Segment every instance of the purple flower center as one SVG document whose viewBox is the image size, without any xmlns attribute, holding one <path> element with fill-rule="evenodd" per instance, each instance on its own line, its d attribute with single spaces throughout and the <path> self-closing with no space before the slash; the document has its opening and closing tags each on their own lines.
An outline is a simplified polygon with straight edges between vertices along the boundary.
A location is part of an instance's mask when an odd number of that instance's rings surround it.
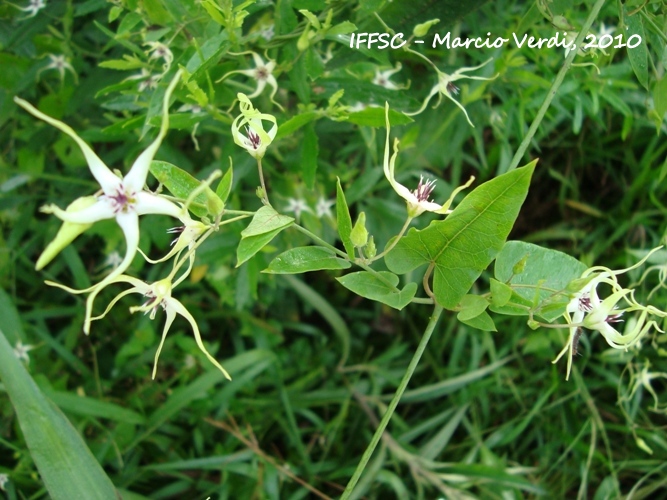
<svg viewBox="0 0 667 500">
<path fill-rule="evenodd" d="M 113 212 L 117 214 L 121 212 L 126 213 L 135 210 L 136 197 L 136 193 L 132 192 L 128 193 L 122 184 L 118 188 L 115 193 L 107 196 L 111 203 Z"/>
<path fill-rule="evenodd" d="M 582 311 L 588 312 L 592 311 L 593 307 L 592 308 L 590 297 L 587 295 L 585 295 L 579 298 L 579 309 Z"/>
<path fill-rule="evenodd" d="M 455 85 L 451 82 L 449 82 L 446 88 L 448 93 L 456 95 L 458 95 L 460 89 Z"/>
<path fill-rule="evenodd" d="M 428 202 L 429 198 L 433 191 L 435 186 L 436 180 L 429 180 L 425 182 L 424 181 L 423 177 L 421 177 L 417 187 L 413 192 L 413 193 L 419 202 Z"/>
<path fill-rule="evenodd" d="M 246 129 L 248 141 L 249 145 L 255 150 L 257 150 L 261 144 L 261 140 L 259 135 L 252 130 L 247 126 L 246 125 Z"/>
</svg>

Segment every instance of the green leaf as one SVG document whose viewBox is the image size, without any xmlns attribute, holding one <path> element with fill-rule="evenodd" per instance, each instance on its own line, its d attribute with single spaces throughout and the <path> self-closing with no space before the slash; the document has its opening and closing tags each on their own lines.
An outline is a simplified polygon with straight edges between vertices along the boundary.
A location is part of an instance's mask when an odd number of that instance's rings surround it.
<svg viewBox="0 0 667 500">
<path fill-rule="evenodd" d="M 464 199 L 445 220 L 432 222 L 428 227 L 422 230 L 411 229 L 384 258 L 389 270 L 398 274 L 404 274 L 424 264 L 433 265 L 433 293 L 438 304 L 448 309 L 454 309 L 483 271 L 493 260 L 501 249 L 512 227 L 527 193 L 537 159 L 526 166 L 504 174 L 479 186 Z"/>
<path fill-rule="evenodd" d="M 507 304 L 511 298 L 513 292 L 511 287 L 492 278 L 490 280 L 491 302 L 493 305 L 501 307 Z"/>
<path fill-rule="evenodd" d="M 24 336 L 21 320 L 10 296 L 6 293 L 4 289 L 0 288 L 0 327 L 4 332 L 8 340 L 12 345 L 16 345 L 16 343 L 23 340 Z"/>
<path fill-rule="evenodd" d="M 133 57 L 125 56 L 125 58 L 121 60 L 111 60 L 103 61 L 99 63 L 99 67 L 118 70 L 131 70 L 140 68 L 144 66 L 143 62 L 137 58 Z"/>
<path fill-rule="evenodd" d="M 230 167 L 221 180 L 216 189 L 216 193 L 217 195 L 223 203 L 226 203 L 232 188 L 233 180 L 233 169 L 230 163 Z"/>
<path fill-rule="evenodd" d="M 294 218 L 284 215 L 282 215 L 277 212 L 270 206 L 264 206 L 256 212 L 247 228 L 241 232 L 242 239 L 270 232 L 277 229 L 282 230 L 294 223 Z"/>
<path fill-rule="evenodd" d="M 478 316 L 484 312 L 488 308 L 489 304 L 488 300 L 481 296 L 468 294 L 463 297 L 460 304 L 461 309 L 456 317 L 460 321 L 464 321 Z"/>
<path fill-rule="evenodd" d="M 2 332 L 8 327 L 3 317 L 0 321 L 0 378 L 15 410 L 21 430 L 50 498 L 66 500 L 77 498 L 84 492 L 87 499 L 116 499 L 118 495 L 112 483 L 86 445 L 77 431 L 58 408 L 44 396 L 27 371 L 14 354 L 13 349 Z"/>
<path fill-rule="evenodd" d="M 366 271 L 362 271 L 349 274 L 336 279 L 345 287 L 363 297 L 381 302 L 401 311 L 413 298 L 417 290 L 417 283 L 409 283 L 401 290 L 396 288 L 399 282 L 398 276 L 386 271 L 382 271 L 378 273 L 384 280 L 380 278 L 375 274 Z"/>
<path fill-rule="evenodd" d="M 349 261 L 336 257 L 335 253 L 327 248 L 311 246 L 294 248 L 286 251 L 274 258 L 267 268 L 262 272 L 276 274 L 293 274 L 311 271 L 324 270 L 347 269 L 352 266 Z"/>
<path fill-rule="evenodd" d="M 357 125 L 375 127 L 385 127 L 385 113 L 383 108 L 375 107 L 370 107 L 361 111 L 348 114 L 348 121 Z M 402 113 L 390 109 L 389 113 L 390 125 L 403 125 L 408 124 L 414 121 L 412 118 Z"/>
<path fill-rule="evenodd" d="M 302 127 L 314 120 L 318 119 L 321 115 L 319 112 L 314 111 L 310 111 L 295 116 L 280 125 L 276 136 L 276 140 L 290 135 Z"/>
<path fill-rule="evenodd" d="M 663 75 L 663 78 L 654 84 L 653 94 L 654 108 L 656 113 L 658 117 L 659 122 L 661 123 L 667 111 L 667 75 Z"/>
<path fill-rule="evenodd" d="M 584 264 L 567 254 L 528 243 L 517 241 L 511 241 L 506 243 L 496 259 L 494 273 L 497 281 L 510 285 L 522 285 L 518 287 L 513 287 L 514 293 L 525 300 L 524 304 L 536 301 L 540 304 L 539 315 L 549 322 L 561 315 L 569 299 L 567 295 L 559 292 L 563 291 L 572 280 L 579 278 L 587 268 Z M 524 261 L 519 273 L 515 272 L 518 263 Z M 502 312 L 502 309 L 496 308 L 494 303 L 493 311 Z"/>
<path fill-rule="evenodd" d="M 103 418 L 115 421 L 141 425 L 145 424 L 145 417 L 131 410 L 110 402 L 98 400 L 94 398 L 82 396 L 67 392 L 57 391 L 46 391 L 47 396 L 61 409 L 75 414 Z"/>
<path fill-rule="evenodd" d="M 302 156 L 301 161 L 303 173 L 303 179 L 305 184 L 308 189 L 313 189 L 317 167 L 317 162 L 319 154 L 319 148 L 318 137 L 312 124 L 310 124 L 304 128 L 304 137 L 302 147 Z"/>
<path fill-rule="evenodd" d="M 326 35 L 328 37 L 333 37 L 346 34 L 355 32 L 357 29 L 356 25 L 349 21 L 344 21 L 336 25 L 327 30 Z"/>
<path fill-rule="evenodd" d="M 351 240 L 352 222 L 345 196 L 340 183 L 340 179 L 337 177 L 337 197 L 336 201 L 337 223 L 338 232 L 342 242 L 350 259 L 354 261 L 354 246 Z"/>
<path fill-rule="evenodd" d="M 457 315 L 457 319 L 463 323 L 474 328 L 484 331 L 497 331 L 497 330 L 493 321 L 489 314 L 485 311 L 481 312 L 478 316 L 462 319 Z"/>
<path fill-rule="evenodd" d="M 636 34 L 641 37 L 642 42 L 632 49 L 628 48 L 626 50 L 633 70 L 640 84 L 648 90 L 648 52 L 645 33 L 643 25 L 643 21 L 639 13 L 629 16 L 625 15 L 625 21 L 627 25 L 626 37 L 628 38 Z"/>
<path fill-rule="evenodd" d="M 151 163 L 150 170 L 157 180 L 162 184 L 176 197 L 184 200 L 187 199 L 191 192 L 200 186 L 201 182 L 182 169 L 168 162 L 154 160 Z M 200 217 L 208 215 L 216 216 L 224 210 L 224 204 L 220 198 L 208 187 L 203 192 L 195 197 L 193 203 L 188 207 L 194 214 Z"/>
<path fill-rule="evenodd" d="M 236 268 L 253 256 L 272 240 L 277 234 L 294 223 L 294 218 L 279 214 L 271 206 L 264 206 L 257 211 L 254 216 L 248 227 L 241 232 L 242 239 L 237 249 L 237 263 Z"/>
</svg>

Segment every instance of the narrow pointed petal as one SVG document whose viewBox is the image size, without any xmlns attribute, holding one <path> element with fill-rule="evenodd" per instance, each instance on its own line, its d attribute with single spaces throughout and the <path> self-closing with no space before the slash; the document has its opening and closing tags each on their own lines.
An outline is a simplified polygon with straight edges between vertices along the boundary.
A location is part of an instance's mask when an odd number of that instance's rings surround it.
<svg viewBox="0 0 667 500">
<path fill-rule="evenodd" d="M 166 321 L 163 330 L 162 336 L 157 350 L 155 356 L 154 361 L 154 365 L 152 373 L 152 379 L 154 380 L 156 375 L 159 357 L 165 341 L 168 332 L 176 316 L 176 312 L 173 308 L 168 307 L 166 311 Z"/>
<path fill-rule="evenodd" d="M 94 287 L 86 301 L 86 311 L 84 325 L 84 332 L 89 335 L 90 329 L 90 325 L 94 301 L 98 293 L 108 285 L 115 281 L 119 276 L 125 272 L 130 265 L 136 253 L 139 240 L 139 226 L 138 216 L 135 211 L 116 215 L 116 219 L 125 236 L 126 244 L 126 254 L 119 266 L 115 269 Z"/>
<path fill-rule="evenodd" d="M 115 217 L 113 210 L 107 199 L 99 198 L 93 205 L 75 212 L 67 212 L 54 205 L 49 205 L 42 207 L 41 211 L 45 213 L 51 213 L 63 221 L 78 224 L 91 224 L 101 220 L 105 220 Z"/>
<path fill-rule="evenodd" d="M 449 208 L 453 202 L 456 195 L 461 191 L 469 187 L 476 178 L 472 175 L 469 180 L 464 184 L 454 189 L 448 200 L 437 210 L 433 211 L 437 213 L 442 214 L 450 213 L 451 211 Z"/>
<path fill-rule="evenodd" d="M 141 153 L 124 179 L 126 186 L 130 187 L 137 191 L 143 189 L 148 173 L 150 165 L 163 139 L 166 135 L 169 127 L 169 114 L 168 112 L 170 99 L 173 92 L 182 75 L 182 71 L 180 69 L 174 77 L 166 90 L 163 102 L 162 111 L 162 123 L 158 135 L 148 148 Z"/>
<path fill-rule="evenodd" d="M 471 121 L 464 106 L 450 95 L 449 92 L 445 92 L 444 95 L 463 111 L 464 114 L 469 124 L 474 128 L 474 124 Z"/>
<path fill-rule="evenodd" d="M 425 99 L 421 107 L 417 111 L 411 112 L 402 112 L 408 116 L 414 116 L 419 114 L 423 112 L 429 103 L 433 96 L 437 94 L 440 88 L 440 84 L 439 83 L 434 86 L 429 94 Z"/>
<path fill-rule="evenodd" d="M 102 187 L 109 185 L 117 185 L 119 181 L 118 177 L 112 172 L 88 145 L 76 133 L 70 126 L 43 113 L 24 100 L 14 96 L 14 102 L 36 117 L 46 122 L 60 130 L 73 139 L 79 146 L 88 164 L 90 171 L 97 181 Z"/>
<path fill-rule="evenodd" d="M 138 215 L 155 214 L 168 215 L 179 219 L 183 214 L 183 209 L 164 197 L 144 191 L 136 193 L 136 200 L 135 209 Z"/>
<path fill-rule="evenodd" d="M 97 316 L 91 318 L 91 321 L 95 321 L 104 318 L 117 302 L 127 295 L 134 293 L 143 293 L 142 291 L 135 287 L 119 293 L 107 306 L 104 312 Z"/>
<path fill-rule="evenodd" d="M 194 318 L 184 306 L 177 300 L 173 298 L 166 299 L 168 304 L 168 309 L 172 308 L 177 313 L 183 316 L 190 324 L 193 329 L 195 340 L 199 348 L 206 356 L 223 374 L 228 380 L 231 380 L 231 376 L 206 349 L 202 341 L 198 326 Z"/>
</svg>

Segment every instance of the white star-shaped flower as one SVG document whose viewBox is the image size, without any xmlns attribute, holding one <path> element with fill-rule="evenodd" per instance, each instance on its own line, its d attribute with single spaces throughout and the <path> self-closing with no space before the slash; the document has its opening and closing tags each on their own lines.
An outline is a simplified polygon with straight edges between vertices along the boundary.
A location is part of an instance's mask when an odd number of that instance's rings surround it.
<svg viewBox="0 0 667 500">
<path fill-rule="evenodd" d="M 22 18 L 22 20 L 34 17 L 38 12 L 46 7 L 46 0 L 30 0 L 26 7 L 22 7 L 13 5 L 20 10 L 29 13 L 26 17 Z"/>
<path fill-rule="evenodd" d="M 381 71 L 377 69 L 372 83 L 382 87 L 389 90 L 398 90 L 404 87 L 399 86 L 390 81 L 390 77 L 401 70 L 402 66 L 399 62 L 396 67 L 389 70 Z"/>
<path fill-rule="evenodd" d="M 295 214 L 295 218 L 298 220 L 303 212 L 312 212 L 312 209 L 308 205 L 305 200 L 297 198 L 287 198 L 288 205 L 283 210 L 287 212 L 292 212 Z"/>
<path fill-rule="evenodd" d="M 19 340 L 14 347 L 14 353 L 16 358 L 25 362 L 28 363 L 30 362 L 30 359 L 28 353 L 36 347 L 32 345 L 24 344 Z"/>
<path fill-rule="evenodd" d="M 255 91 L 247 97 L 252 98 L 259 96 L 268 84 L 272 89 L 269 99 L 282 109 L 281 105 L 274 101 L 274 97 L 278 89 L 278 85 L 273 72 L 276 66 L 275 61 L 269 60 L 266 64 L 259 54 L 252 52 L 244 52 L 239 54 L 230 54 L 232 55 L 251 54 L 256 68 L 245 70 L 234 70 L 223 75 L 216 83 L 220 82 L 233 74 L 241 74 L 249 77 L 255 80 L 256 84 Z"/>
<path fill-rule="evenodd" d="M 30 113 L 62 131 L 73 139 L 80 147 L 87 161 L 90 171 L 100 185 L 102 193 L 92 205 L 75 212 L 67 212 L 52 204 L 41 208 L 44 213 L 52 213 L 63 221 L 78 224 L 91 224 L 98 221 L 114 218 L 123 232 L 126 240 L 126 254 L 119 266 L 98 284 L 86 290 L 91 292 L 87 300 L 86 315 L 84 331 L 89 334 L 92 306 L 95 298 L 100 291 L 128 268 L 137 251 L 139 239 L 139 216 L 147 214 L 161 214 L 179 218 L 183 215 L 183 210 L 175 204 L 164 197 L 143 190 L 151 162 L 167 132 L 169 124 L 168 111 L 170 97 L 181 76 L 180 70 L 170 84 L 165 94 L 162 113 L 162 123 L 157 137 L 135 161 L 130 170 L 122 179 L 116 176 L 95 153 L 68 125 L 41 112 L 25 101 L 15 96 L 14 101 Z"/>
<path fill-rule="evenodd" d="M 474 127 L 463 105 L 451 96 L 459 94 L 459 89 L 453 82 L 463 79 L 480 80 L 486 81 L 495 79 L 498 75 L 489 78 L 485 77 L 467 75 L 464 73 L 477 70 L 487 65 L 492 59 L 490 58 L 485 62 L 477 66 L 471 67 L 463 67 L 450 74 L 445 73 L 435 68 L 438 75 L 438 83 L 434 86 L 429 94 L 424 101 L 422 105 L 417 111 L 410 113 L 403 113 L 409 116 L 413 116 L 423 112 L 433 96 L 438 94 L 440 100 L 444 96 L 451 101 L 463 111 L 469 124 Z"/>
<path fill-rule="evenodd" d="M 332 217 L 331 207 L 336 203 L 336 199 L 325 199 L 322 195 L 318 200 L 315 206 L 315 211 L 316 215 L 320 218 L 325 217 Z"/>
</svg>

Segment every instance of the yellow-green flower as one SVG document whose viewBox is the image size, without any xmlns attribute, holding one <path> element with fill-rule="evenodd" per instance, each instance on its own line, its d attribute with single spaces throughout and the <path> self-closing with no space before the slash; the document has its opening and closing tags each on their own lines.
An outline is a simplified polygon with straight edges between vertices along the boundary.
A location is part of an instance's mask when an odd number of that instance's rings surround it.
<svg viewBox="0 0 667 500">
<path fill-rule="evenodd" d="M 383 167 L 385 176 L 395 191 L 406 201 L 407 205 L 408 216 L 412 218 L 416 217 L 426 211 L 442 214 L 446 214 L 451 212 L 450 207 L 456 195 L 462 190 L 470 186 L 475 179 L 472 175 L 467 183 L 455 189 L 445 203 L 441 205 L 430 200 L 431 195 L 435 186 L 435 180 L 425 180 L 421 177 L 416 189 L 411 191 L 410 189 L 397 182 L 395 178 L 395 163 L 398 153 L 399 140 L 395 138 L 394 145 L 394 153 L 390 158 L 390 135 L 389 110 L 388 103 L 385 106 L 385 113 L 387 132 Z"/>
<path fill-rule="evenodd" d="M 235 143 L 248 151 L 256 160 L 262 160 L 267 148 L 271 143 L 275 137 L 278 129 L 276 119 L 273 115 L 262 113 L 254 108 L 249 98 L 243 92 L 237 95 L 241 114 L 232 122 L 232 135 Z M 264 130 L 263 122 L 267 122 L 272 125 L 268 131 Z"/>
</svg>

